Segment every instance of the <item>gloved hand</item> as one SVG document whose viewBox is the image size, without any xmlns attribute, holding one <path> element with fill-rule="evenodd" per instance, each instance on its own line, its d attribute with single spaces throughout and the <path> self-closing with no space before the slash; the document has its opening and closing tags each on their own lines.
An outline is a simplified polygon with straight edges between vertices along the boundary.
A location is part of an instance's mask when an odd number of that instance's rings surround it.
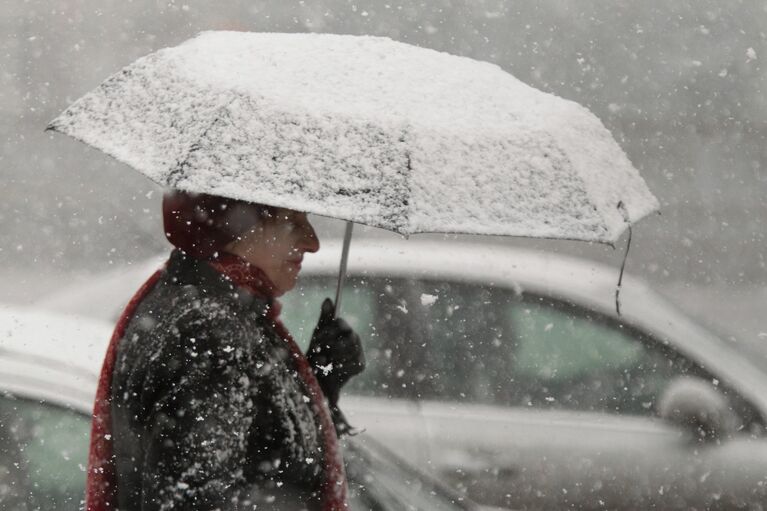
<svg viewBox="0 0 767 511">
<path fill-rule="evenodd" d="M 338 406 L 341 387 L 352 377 L 363 371 L 365 367 L 365 360 L 361 341 L 359 337 L 343 319 L 334 317 L 334 303 L 327 297 L 323 302 L 320 317 L 311 339 L 307 354 L 307 358 L 318 380 L 319 385 L 327 398 L 333 421 L 338 435 L 349 434 L 356 434 L 355 430 L 348 422 Z"/>
<path fill-rule="evenodd" d="M 341 388 L 352 377 L 363 371 L 365 367 L 365 360 L 362 345 L 360 338 L 342 318 L 333 318 L 334 308 L 333 302 L 327 297 L 322 304 L 320 317 L 311 339 L 307 354 L 308 360 L 328 401 L 331 408 L 335 415 Z"/>
</svg>

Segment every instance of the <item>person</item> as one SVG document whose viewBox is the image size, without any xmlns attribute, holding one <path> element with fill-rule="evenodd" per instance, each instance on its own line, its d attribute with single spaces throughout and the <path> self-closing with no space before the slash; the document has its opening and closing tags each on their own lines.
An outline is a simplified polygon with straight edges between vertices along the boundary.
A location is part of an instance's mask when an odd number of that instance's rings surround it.
<svg viewBox="0 0 767 511">
<path fill-rule="evenodd" d="M 279 319 L 280 303 L 275 299 L 295 286 L 305 254 L 318 251 L 319 241 L 305 213 L 210 195 L 172 191 L 162 198 L 166 237 L 175 247 L 166 264 L 133 297 L 116 327 L 103 367 L 94 412 L 85 509 L 151 510 L 302 509 L 340 510 L 347 507 L 345 474 L 337 438 L 348 426 L 337 408 L 339 389 L 352 377 L 363 370 L 365 363 L 360 339 L 344 320 L 334 317 L 333 303 L 326 298 L 306 355 L 302 353 Z"/>
</svg>

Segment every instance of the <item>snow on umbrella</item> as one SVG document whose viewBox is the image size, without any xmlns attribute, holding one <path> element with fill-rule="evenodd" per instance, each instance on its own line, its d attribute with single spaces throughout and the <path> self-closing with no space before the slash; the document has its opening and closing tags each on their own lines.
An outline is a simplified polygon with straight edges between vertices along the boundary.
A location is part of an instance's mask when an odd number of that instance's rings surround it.
<svg viewBox="0 0 767 511">
<path fill-rule="evenodd" d="M 381 37 L 320 34 L 206 32 L 178 46 L 164 49 L 137 60 L 68 107 L 49 127 L 86 143 L 137 169 L 161 186 L 279 206 L 388 229 L 406 235 L 423 232 L 465 233 L 570 239 L 614 243 L 629 224 L 657 209 L 658 202 L 604 125 L 584 106 L 529 87 L 495 65 L 405 44 Z"/>
</svg>

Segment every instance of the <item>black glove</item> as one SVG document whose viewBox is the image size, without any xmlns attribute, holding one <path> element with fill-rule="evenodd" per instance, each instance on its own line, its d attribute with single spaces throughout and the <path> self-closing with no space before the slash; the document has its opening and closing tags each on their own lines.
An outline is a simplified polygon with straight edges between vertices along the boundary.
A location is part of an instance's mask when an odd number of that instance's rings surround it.
<svg viewBox="0 0 767 511">
<path fill-rule="evenodd" d="M 327 398 L 339 434 L 349 432 L 351 428 L 338 407 L 338 402 L 341 388 L 352 377 L 363 371 L 365 367 L 365 360 L 362 345 L 360 338 L 342 318 L 333 318 L 334 308 L 333 302 L 327 297 L 322 304 L 320 318 L 312 336 L 307 355 L 308 360 L 323 392 Z"/>
</svg>

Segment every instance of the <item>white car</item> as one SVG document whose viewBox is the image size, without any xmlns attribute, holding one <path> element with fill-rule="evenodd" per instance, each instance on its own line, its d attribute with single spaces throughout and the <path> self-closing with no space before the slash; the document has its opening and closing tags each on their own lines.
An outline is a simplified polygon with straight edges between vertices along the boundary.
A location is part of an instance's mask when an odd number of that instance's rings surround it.
<svg viewBox="0 0 767 511">
<path fill-rule="evenodd" d="M 353 425 L 373 433 L 398 453 L 433 471 L 481 503 L 529 509 L 735 509 L 763 506 L 767 501 L 767 375 L 725 342 L 700 327 L 641 282 L 630 277 L 624 279 L 621 317 L 616 315 L 614 294 L 618 270 L 584 260 L 499 246 L 411 241 L 397 243 L 374 241 L 352 243 L 342 316 L 347 317 L 365 341 L 369 368 L 351 383 L 341 404 Z M 296 337 L 306 343 L 319 314 L 320 299 L 333 294 L 339 257 L 337 245 L 306 256 L 300 287 L 283 298 L 285 321 Z M 70 289 L 46 298 L 47 306 L 82 314 L 108 304 L 106 317 L 115 320 L 121 307 L 158 264 L 155 260 L 146 267 L 97 279 L 93 286 Z M 105 291 L 121 298 L 107 302 Z"/>
<path fill-rule="evenodd" d="M 24 510 L 65 511 L 82 509 L 90 429 L 90 417 L 100 368 L 112 326 L 98 321 L 0 306 L 0 510 Z M 432 478 L 416 472 L 366 434 L 344 441 L 344 454 L 349 480 L 351 509 L 382 510 L 466 511 L 478 509 L 474 504 L 446 489 Z"/>
</svg>

